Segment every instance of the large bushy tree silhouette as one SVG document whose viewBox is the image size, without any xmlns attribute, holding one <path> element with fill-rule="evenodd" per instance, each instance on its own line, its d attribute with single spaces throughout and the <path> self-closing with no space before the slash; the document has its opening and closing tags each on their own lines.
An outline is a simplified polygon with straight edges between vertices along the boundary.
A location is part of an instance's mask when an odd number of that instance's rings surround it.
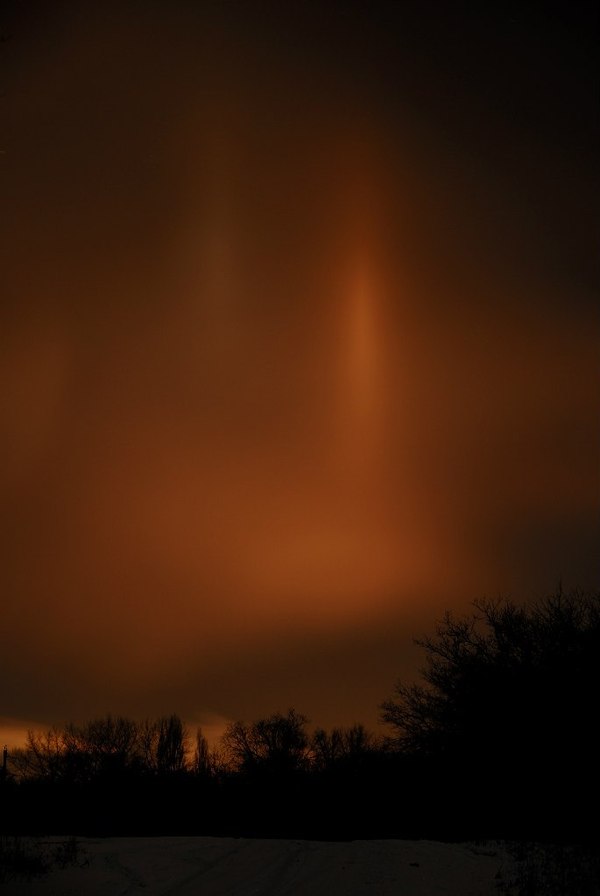
<svg viewBox="0 0 600 896">
<path fill-rule="evenodd" d="M 468 754 L 472 758 L 485 752 L 537 750 L 561 754 L 586 751 L 596 743 L 596 697 L 600 680 L 600 598 L 576 593 L 567 595 L 560 593 L 526 608 L 507 601 L 477 601 L 472 615 L 458 618 L 448 612 L 433 636 L 416 641 L 425 650 L 426 664 L 422 672 L 423 684 L 398 683 L 394 697 L 382 703 L 382 719 L 394 728 L 396 745 L 405 751 L 436 755 Z"/>
<path fill-rule="evenodd" d="M 559 592 L 528 606 L 519 606 L 510 601 L 477 601 L 472 614 L 461 618 L 447 612 L 434 635 L 417 641 L 426 653 L 421 684 L 399 682 L 393 696 L 382 704 L 382 719 L 392 727 L 391 745 L 410 761 L 424 763 L 448 801 L 456 801 L 461 795 L 470 797 L 473 806 L 492 795 L 497 806 L 503 804 L 505 817 L 526 805 L 537 821 L 544 817 L 556 824 L 569 812 L 579 815 L 585 803 L 591 808 L 599 793 L 598 760 L 600 749 L 598 698 L 600 687 L 600 595 Z"/>
</svg>

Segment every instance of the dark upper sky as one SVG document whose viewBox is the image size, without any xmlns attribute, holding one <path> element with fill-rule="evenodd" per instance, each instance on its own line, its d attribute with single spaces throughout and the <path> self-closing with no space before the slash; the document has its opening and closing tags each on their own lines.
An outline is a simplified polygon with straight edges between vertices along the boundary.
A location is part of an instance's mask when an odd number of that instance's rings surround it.
<svg viewBox="0 0 600 896">
<path fill-rule="evenodd" d="M 398 674 L 414 675 L 418 658 L 411 641 L 448 607 L 462 609 L 480 595 L 533 598 L 557 586 L 600 587 L 599 541 L 597 76 L 592 5 L 577 3 L 502 4 L 247 2 L 13 3 L 1 12 L 1 130 L 0 487 L 2 495 L 2 680 L 0 714 L 6 729 L 118 711 L 138 716 L 175 711 L 216 733 L 223 721 L 295 706 L 321 725 L 374 721 Z"/>
</svg>

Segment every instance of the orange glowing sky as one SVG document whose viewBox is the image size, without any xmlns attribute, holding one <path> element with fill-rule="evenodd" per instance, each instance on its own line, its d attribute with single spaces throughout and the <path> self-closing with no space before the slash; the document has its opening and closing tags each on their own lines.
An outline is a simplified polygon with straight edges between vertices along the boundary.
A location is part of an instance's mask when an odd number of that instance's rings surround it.
<svg viewBox="0 0 600 896">
<path fill-rule="evenodd" d="M 482 595 L 531 599 L 557 586 L 600 586 L 597 284 L 592 230 L 594 202 L 592 50 L 583 13 L 464 12 L 460 4 L 432 20 L 410 3 L 256 4 L 133 3 L 29 5 L 8 2 L 2 25 L 2 303 L 0 311 L 0 488 L 2 492 L 2 678 L 0 724 L 9 740 L 24 727 L 121 712 L 139 717 L 173 711 L 217 734 L 224 722 L 295 706 L 319 724 L 376 723 L 378 708 L 399 675 L 415 675 L 419 656 L 411 642 L 448 607 L 463 608 Z"/>
</svg>

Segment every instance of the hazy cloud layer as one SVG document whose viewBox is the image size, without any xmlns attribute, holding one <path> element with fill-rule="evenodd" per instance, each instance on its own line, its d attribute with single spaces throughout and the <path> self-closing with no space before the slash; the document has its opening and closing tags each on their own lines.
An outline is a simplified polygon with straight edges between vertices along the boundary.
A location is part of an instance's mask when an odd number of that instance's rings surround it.
<svg viewBox="0 0 600 896">
<path fill-rule="evenodd" d="M 55 721 L 109 711 L 138 715 L 176 710 L 207 726 L 293 704 L 322 724 L 373 720 L 397 674 L 415 674 L 416 654 L 411 642 L 447 606 L 463 607 L 481 594 L 530 598 L 557 585 L 598 587 L 598 332 L 590 233 L 594 193 L 584 23 L 470 16 L 459 54 L 449 17 L 428 27 L 418 14 L 388 5 L 336 4 L 326 13 L 309 4 L 282 10 L 226 4 L 204 13 L 176 4 L 110 4 L 92 14 L 73 4 L 34 13 L 9 4 L 4 49 L 3 288 L 0 329 L 3 695 L 0 711 L 10 729 L 23 720 Z"/>
</svg>

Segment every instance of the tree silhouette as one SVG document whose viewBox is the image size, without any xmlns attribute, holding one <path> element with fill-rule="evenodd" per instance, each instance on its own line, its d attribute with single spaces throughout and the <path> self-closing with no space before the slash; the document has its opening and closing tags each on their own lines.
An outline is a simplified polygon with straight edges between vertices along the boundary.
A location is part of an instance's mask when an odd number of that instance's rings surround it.
<svg viewBox="0 0 600 896">
<path fill-rule="evenodd" d="M 125 717 L 107 716 L 93 720 L 81 726 L 70 724 L 63 729 L 64 761 L 68 770 L 68 776 L 74 779 L 83 780 L 112 777 L 126 773 L 134 764 L 138 756 L 138 727 L 134 721 Z"/>
<path fill-rule="evenodd" d="M 12 759 L 13 765 L 19 778 L 43 780 L 56 782 L 64 778 L 64 749 L 63 732 L 56 726 L 43 733 L 28 731 L 25 748 L 13 751 Z"/>
<path fill-rule="evenodd" d="M 348 728 L 333 728 L 330 733 L 321 728 L 316 729 L 311 740 L 312 764 L 315 769 L 325 771 L 343 766 L 350 767 L 357 767 L 365 758 L 370 756 L 375 750 L 377 745 L 374 736 L 361 724 L 356 724 Z"/>
<path fill-rule="evenodd" d="M 426 652 L 426 664 L 422 674 L 425 684 L 398 683 L 394 697 L 382 703 L 382 718 L 395 729 L 395 743 L 401 750 L 426 754 L 481 754 L 481 750 L 491 751 L 545 747 L 543 752 L 572 749 L 574 733 L 592 735 L 594 698 L 600 677 L 600 597 L 577 594 L 558 594 L 525 608 L 508 601 L 477 601 L 474 614 L 459 619 L 447 612 L 435 635 L 416 641 Z M 585 744 L 579 741 L 577 750 L 585 750 Z"/>
<path fill-rule="evenodd" d="M 203 734 L 202 730 L 199 726 L 196 733 L 196 745 L 194 753 L 193 766 L 193 770 L 196 775 L 201 778 L 206 778 L 212 776 L 214 768 L 214 764 L 211 755 L 208 742 L 206 738 Z"/>
<path fill-rule="evenodd" d="M 165 775 L 183 772 L 187 766 L 187 733 L 180 718 L 174 715 L 140 723 L 128 718 L 108 715 L 80 725 L 70 723 L 61 728 L 55 727 L 44 733 L 28 732 L 25 750 L 15 751 L 14 764 L 21 777 L 58 782 L 82 783 L 103 779 L 113 779 L 126 775 Z"/>
<path fill-rule="evenodd" d="M 277 713 L 249 724 L 238 721 L 231 724 L 223 735 L 222 741 L 226 756 L 234 769 L 248 773 L 290 774 L 305 769 L 308 760 L 309 744 L 305 729 L 307 718 L 291 708 L 286 715 Z"/>
<path fill-rule="evenodd" d="M 180 773 L 186 769 L 186 753 L 187 733 L 181 719 L 176 715 L 159 718 L 157 725 L 158 731 L 158 740 L 156 750 L 157 771 L 162 774 Z"/>
<path fill-rule="evenodd" d="M 559 592 L 524 608 L 509 601 L 477 601 L 472 615 L 458 618 L 447 612 L 433 636 L 416 641 L 426 652 L 421 684 L 398 683 L 393 697 L 382 704 L 382 719 L 394 729 L 391 744 L 406 758 L 425 763 L 450 801 L 469 794 L 473 804 L 487 792 L 481 783 L 493 783 L 496 803 L 504 803 L 507 817 L 513 805 L 528 806 L 538 821 L 545 816 L 555 824 L 570 813 L 581 815 L 580 805 L 592 804 L 600 793 L 597 758 L 600 753 L 597 700 L 600 684 L 600 595 Z"/>
</svg>

